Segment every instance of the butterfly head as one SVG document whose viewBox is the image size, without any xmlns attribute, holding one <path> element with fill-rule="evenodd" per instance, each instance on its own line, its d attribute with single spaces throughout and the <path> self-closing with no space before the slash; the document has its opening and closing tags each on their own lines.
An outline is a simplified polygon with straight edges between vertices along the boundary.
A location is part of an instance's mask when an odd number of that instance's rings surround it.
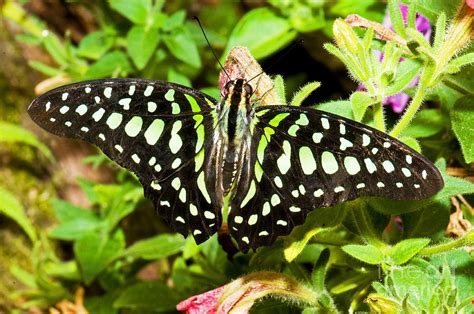
<svg viewBox="0 0 474 314">
<path fill-rule="evenodd" d="M 243 79 L 236 79 L 228 82 L 225 86 L 224 97 L 227 101 L 226 101 L 230 106 L 234 105 L 238 105 L 239 108 L 245 108 L 250 105 L 249 99 L 253 92 L 253 89 L 251 85 L 247 83 L 247 80 Z"/>
</svg>

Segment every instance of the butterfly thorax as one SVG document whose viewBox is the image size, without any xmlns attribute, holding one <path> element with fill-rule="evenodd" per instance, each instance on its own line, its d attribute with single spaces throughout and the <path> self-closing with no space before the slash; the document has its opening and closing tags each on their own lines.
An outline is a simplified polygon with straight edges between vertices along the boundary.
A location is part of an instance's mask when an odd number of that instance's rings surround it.
<svg viewBox="0 0 474 314">
<path fill-rule="evenodd" d="M 250 102 L 250 98 L 252 91 L 250 86 L 242 79 L 237 79 L 227 83 L 224 96 L 219 107 L 220 111 L 218 115 L 219 119 L 217 131 L 219 132 L 219 138 L 221 139 L 222 151 L 221 167 L 222 171 L 221 184 L 224 194 L 228 194 L 239 175 L 242 167 L 242 157 L 247 155 L 244 152 L 249 149 L 249 145 L 251 136 L 250 126 L 251 116 L 253 113 Z"/>
</svg>

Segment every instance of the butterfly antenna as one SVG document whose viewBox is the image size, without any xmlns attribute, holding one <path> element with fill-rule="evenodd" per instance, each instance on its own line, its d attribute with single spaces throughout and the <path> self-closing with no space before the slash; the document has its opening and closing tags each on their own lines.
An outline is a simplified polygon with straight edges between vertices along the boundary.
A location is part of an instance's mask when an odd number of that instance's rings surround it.
<svg viewBox="0 0 474 314">
<path fill-rule="evenodd" d="M 293 50 L 296 46 L 303 43 L 304 42 L 303 39 L 299 39 L 291 45 L 289 49 L 282 54 L 282 55 L 278 57 L 278 59 L 274 61 L 271 65 L 267 67 L 266 71 L 267 71 L 271 68 L 277 64 Z M 261 75 L 266 72 L 262 70 L 263 71 L 259 73 L 247 81 L 248 82 L 252 81 L 252 80 Z"/>
<path fill-rule="evenodd" d="M 203 34 L 208 46 L 212 52 L 214 56 L 221 68 L 229 79 L 230 80 L 231 80 L 230 76 L 225 69 L 217 56 L 215 51 L 212 47 L 205 32 L 199 19 L 197 16 L 192 17 L 196 20 Z"/>
</svg>

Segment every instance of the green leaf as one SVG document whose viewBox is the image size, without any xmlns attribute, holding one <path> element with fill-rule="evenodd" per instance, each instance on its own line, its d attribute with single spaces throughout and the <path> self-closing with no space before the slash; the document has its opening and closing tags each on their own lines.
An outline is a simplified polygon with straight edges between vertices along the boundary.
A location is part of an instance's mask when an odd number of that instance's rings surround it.
<svg viewBox="0 0 474 314">
<path fill-rule="evenodd" d="M 90 67 L 85 74 L 84 79 L 94 79 L 108 77 L 116 77 L 123 73 L 127 73 L 131 70 L 131 66 L 128 59 L 126 54 L 120 51 L 115 51 L 106 54 Z"/>
<path fill-rule="evenodd" d="M 437 233 L 445 230 L 449 222 L 450 210 L 449 202 L 448 204 L 440 203 L 434 203 L 419 210 L 402 215 L 403 229 L 404 234 L 408 237 L 429 237 Z"/>
<path fill-rule="evenodd" d="M 436 267 L 440 268 L 447 264 L 455 272 L 453 272 L 455 284 L 458 290 L 460 300 L 462 300 L 468 297 L 472 298 L 472 288 L 474 285 L 474 260 L 472 257 L 472 253 L 473 252 L 469 253 L 462 249 L 452 250 L 445 253 L 439 254 L 431 257 L 430 262 Z"/>
<path fill-rule="evenodd" d="M 95 220 L 98 219 L 97 215 L 91 210 L 79 207 L 76 206 L 68 202 L 58 199 L 54 199 L 51 203 L 56 217 L 61 223 L 65 223 L 79 219 Z"/>
<path fill-rule="evenodd" d="M 142 282 L 130 286 L 125 289 L 114 303 L 114 307 L 119 308 L 124 308 L 140 310 L 149 310 L 155 312 L 176 311 L 176 304 L 178 304 L 181 298 L 173 290 L 163 283 L 159 282 Z"/>
<path fill-rule="evenodd" d="M 158 30 L 154 28 L 148 29 L 143 26 L 135 26 L 130 29 L 127 35 L 127 46 L 128 52 L 132 60 L 138 69 L 141 70 L 144 68 L 150 59 L 159 43 L 159 34 Z"/>
<path fill-rule="evenodd" d="M 286 93 L 284 80 L 282 76 L 280 75 L 276 75 L 273 80 L 274 86 L 276 93 L 282 104 L 287 104 L 286 97 Z"/>
<path fill-rule="evenodd" d="M 310 82 L 305 85 L 298 90 L 293 97 L 293 98 L 290 105 L 295 106 L 300 106 L 303 101 L 314 91 L 322 84 L 319 82 Z"/>
<path fill-rule="evenodd" d="M 64 223 L 63 223 L 56 227 L 49 233 L 49 237 L 69 241 L 81 239 L 82 237 L 99 230 L 104 227 L 103 222 L 97 218 L 93 219 L 78 218 Z"/>
<path fill-rule="evenodd" d="M 139 241 L 135 243 L 130 247 L 125 250 L 121 255 L 121 257 L 125 257 L 142 258 L 148 260 L 152 260 L 161 259 L 177 253 L 182 251 L 185 245 L 185 241 L 183 237 L 179 234 L 162 234 L 157 236 L 147 239 Z"/>
<path fill-rule="evenodd" d="M 420 63 L 413 60 L 407 59 L 399 63 L 397 69 L 395 78 L 391 82 L 391 83 L 385 90 L 385 96 L 390 96 L 398 93 L 402 91 L 415 77 L 419 72 L 421 65 Z"/>
<path fill-rule="evenodd" d="M 270 8 L 259 8 L 250 11 L 242 17 L 233 30 L 228 41 L 226 49 L 223 56 L 227 56 L 228 51 L 235 46 L 244 46 L 248 48 L 255 59 L 259 59 L 269 55 L 279 50 L 295 39 L 297 34 L 291 27 L 288 20 L 277 15 Z"/>
<path fill-rule="evenodd" d="M 151 0 L 109 0 L 110 7 L 116 11 L 127 18 L 135 24 L 144 25 L 147 23 L 147 18 L 152 6 Z"/>
<path fill-rule="evenodd" d="M 295 227 L 289 235 L 284 239 L 284 256 L 287 262 L 291 262 L 296 259 L 306 246 L 310 239 L 318 233 L 323 231 L 327 228 L 332 227 L 340 223 L 344 219 L 346 211 L 346 205 L 342 204 L 327 208 L 322 208 L 309 214 L 303 225 Z"/>
<path fill-rule="evenodd" d="M 186 11 L 184 10 L 178 10 L 168 17 L 163 25 L 162 29 L 165 31 L 171 31 L 182 26 L 184 23 L 186 16 Z"/>
<path fill-rule="evenodd" d="M 408 4 L 416 2 L 417 7 L 417 11 L 426 17 L 432 22 L 435 22 L 440 14 L 442 12 L 446 13 L 448 19 L 451 19 L 454 15 L 462 0 L 454 0 L 450 1 L 440 0 L 405 0 L 404 2 Z"/>
<path fill-rule="evenodd" d="M 33 60 L 28 61 L 28 63 L 32 68 L 46 75 L 51 77 L 61 75 L 65 74 L 64 73 L 61 69 L 55 68 L 47 65 L 41 62 Z"/>
<path fill-rule="evenodd" d="M 191 36 L 185 28 L 181 28 L 175 33 L 164 37 L 164 42 L 171 53 L 174 56 L 178 59 L 198 69 L 201 65 L 201 62 L 198 50 L 196 44 Z"/>
<path fill-rule="evenodd" d="M 15 196 L 5 189 L 0 186 L 0 213 L 10 218 L 16 222 L 23 230 L 34 244 L 37 240 L 37 235 L 34 228 L 26 214 L 25 209 Z"/>
<path fill-rule="evenodd" d="M 422 249 L 430 243 L 430 239 L 418 238 L 420 239 L 410 239 L 404 240 L 398 243 L 393 247 L 391 249 L 389 254 L 392 259 L 396 264 L 400 265 L 405 263 L 409 261 L 413 257 Z"/>
<path fill-rule="evenodd" d="M 330 101 L 325 103 L 319 104 L 315 106 L 315 109 L 332 113 L 336 114 L 349 119 L 354 119 L 353 114 L 351 103 L 351 102 L 346 100 L 343 100 L 339 101 Z"/>
<path fill-rule="evenodd" d="M 368 93 L 360 91 L 356 91 L 358 92 L 354 92 L 350 97 L 350 100 L 355 120 L 359 122 L 362 120 L 367 109 L 369 107 L 375 103 L 376 101 L 375 99 L 371 97 Z"/>
<path fill-rule="evenodd" d="M 388 9 L 392 26 L 396 33 L 402 37 L 405 38 L 407 37 L 404 23 L 398 0 L 389 0 L 388 3 Z"/>
<path fill-rule="evenodd" d="M 102 31 L 98 31 L 87 34 L 80 42 L 76 53 L 78 56 L 96 60 L 103 56 L 112 46 L 114 42 L 115 38 L 115 34 Z"/>
<path fill-rule="evenodd" d="M 44 47 L 50 55 L 58 64 L 62 66 L 66 66 L 69 64 L 68 55 L 64 46 L 59 39 L 55 34 L 49 31 L 43 31 L 42 43 Z"/>
<path fill-rule="evenodd" d="M 352 244 L 348 245 L 342 246 L 342 250 L 353 257 L 362 261 L 366 263 L 375 265 L 383 263 L 384 256 L 382 251 L 376 247 L 370 244 L 366 245 L 355 245 Z"/>
<path fill-rule="evenodd" d="M 421 153 L 421 147 L 417 140 L 415 138 L 407 136 L 402 136 L 404 137 L 400 137 L 399 140 L 406 145 L 413 149 L 419 153 Z"/>
<path fill-rule="evenodd" d="M 74 251 L 84 282 L 88 285 L 94 280 L 96 276 L 100 274 L 116 257 L 120 255 L 125 245 L 123 233 L 121 232 L 116 232 L 114 236 L 111 238 L 98 233 L 89 233 L 77 240 L 74 245 Z"/>
<path fill-rule="evenodd" d="M 179 72 L 174 70 L 174 68 L 170 68 L 168 71 L 167 81 L 171 82 L 183 85 L 183 86 L 192 87 L 192 84 L 188 77 Z"/>
<path fill-rule="evenodd" d="M 442 131 L 447 123 L 445 117 L 439 109 L 426 109 L 418 112 L 414 119 L 410 123 L 408 127 L 401 132 L 402 136 L 407 136 L 415 138 L 423 138 L 432 136 Z"/>
<path fill-rule="evenodd" d="M 470 163 L 474 161 L 474 143 L 473 139 L 474 129 L 474 107 L 472 104 L 472 96 L 465 96 L 460 99 L 455 103 L 453 108 L 451 112 L 451 118 L 453 130 L 455 134 L 461 145 L 462 150 L 464 158 L 466 163 Z"/>
<path fill-rule="evenodd" d="M 46 157 L 52 161 L 54 159 L 52 154 L 48 147 L 41 143 L 38 139 L 34 134 L 18 125 L 0 121 L 0 143 L 17 143 L 26 144 L 34 147 L 41 151 Z"/>
<path fill-rule="evenodd" d="M 474 52 L 471 52 L 457 57 L 450 61 L 449 64 L 458 68 L 462 68 L 464 66 L 474 63 Z"/>
</svg>

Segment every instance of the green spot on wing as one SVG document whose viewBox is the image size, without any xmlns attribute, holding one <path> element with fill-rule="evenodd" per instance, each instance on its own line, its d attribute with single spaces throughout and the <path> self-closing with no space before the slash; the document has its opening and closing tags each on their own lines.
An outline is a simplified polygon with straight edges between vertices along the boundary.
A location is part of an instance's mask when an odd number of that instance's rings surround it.
<svg viewBox="0 0 474 314">
<path fill-rule="evenodd" d="M 289 113 L 281 113 L 277 115 L 273 118 L 273 119 L 269 121 L 269 124 L 274 127 L 278 127 L 279 123 L 289 115 L 291 114 Z"/>
<path fill-rule="evenodd" d="M 197 103 L 196 99 L 190 95 L 186 94 L 185 95 L 185 96 L 190 104 L 193 112 L 197 112 L 201 111 L 201 109 L 199 105 Z"/>
</svg>

